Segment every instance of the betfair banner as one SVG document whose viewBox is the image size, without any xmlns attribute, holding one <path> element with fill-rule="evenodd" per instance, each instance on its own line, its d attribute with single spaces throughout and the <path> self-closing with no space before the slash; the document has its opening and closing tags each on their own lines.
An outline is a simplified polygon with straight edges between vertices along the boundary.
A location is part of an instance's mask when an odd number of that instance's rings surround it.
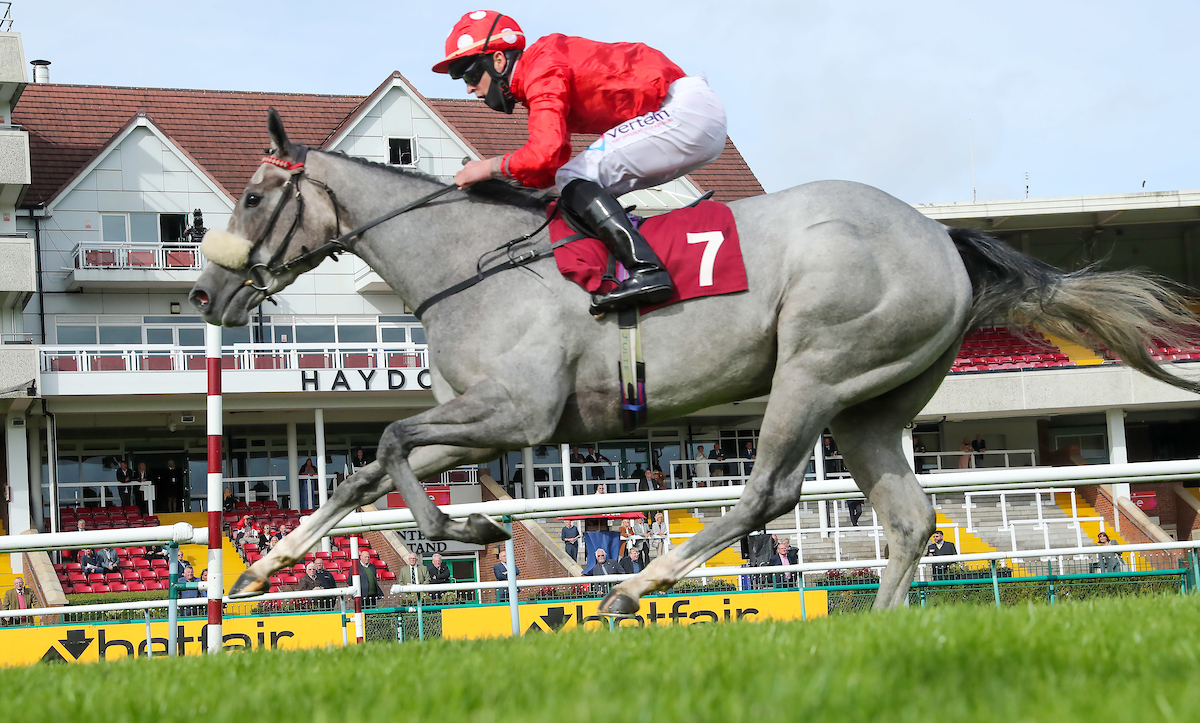
<svg viewBox="0 0 1200 723">
<path fill-rule="evenodd" d="M 754 592 L 642 598 L 638 616 L 620 621 L 621 626 L 679 625 L 726 622 L 733 620 L 787 620 L 827 616 L 827 592 L 823 590 L 809 590 L 804 593 L 804 613 L 802 617 L 800 594 L 796 592 Z M 590 629 L 608 628 L 608 619 L 597 614 L 598 600 L 519 604 L 521 634 L 551 633 L 581 626 Z M 446 639 L 468 639 L 510 636 L 511 632 L 510 610 L 507 604 L 457 609 L 447 608 L 442 610 L 442 634 Z"/>
<path fill-rule="evenodd" d="M 37 663 L 79 663 L 147 656 L 147 635 L 145 622 L 94 625 L 62 625 L 0 629 L 0 666 L 13 666 Z M 342 645 L 341 615 L 336 612 L 252 618 L 230 618 L 223 622 L 223 641 L 226 650 L 273 649 L 293 649 Z M 203 653 L 207 638 L 207 622 L 202 619 L 181 621 L 177 637 L 177 649 L 181 655 L 199 655 Z M 155 657 L 166 655 L 168 628 L 167 621 L 151 621 L 150 650 Z"/>
</svg>

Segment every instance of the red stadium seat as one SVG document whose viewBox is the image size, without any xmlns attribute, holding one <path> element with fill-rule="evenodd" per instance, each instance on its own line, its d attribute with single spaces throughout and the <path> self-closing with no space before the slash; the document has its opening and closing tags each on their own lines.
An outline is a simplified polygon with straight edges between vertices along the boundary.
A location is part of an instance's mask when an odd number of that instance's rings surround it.
<svg viewBox="0 0 1200 723">
<path fill-rule="evenodd" d="M 270 593 L 276 593 L 281 591 L 279 587 L 277 586 L 272 586 L 268 589 Z"/>
<path fill-rule="evenodd" d="M 298 584 L 299 580 L 296 576 L 284 573 L 278 576 L 280 584 L 289 585 L 294 585 Z"/>
<path fill-rule="evenodd" d="M 126 584 L 127 590 L 131 592 L 139 592 L 147 590 L 146 585 L 141 582 L 134 581 Z"/>
<path fill-rule="evenodd" d="M 332 553 L 328 552 L 320 551 L 315 553 L 315 557 L 319 559 L 328 560 L 332 559 Z"/>
<path fill-rule="evenodd" d="M 396 578 L 395 574 L 389 570 L 379 570 L 377 574 L 379 579 L 387 581 L 393 580 Z"/>
<path fill-rule="evenodd" d="M 81 571 L 73 570 L 66 573 L 68 580 L 73 584 L 86 584 L 87 580 L 86 576 Z"/>
<path fill-rule="evenodd" d="M 167 587 L 167 582 L 159 580 L 155 580 L 144 583 L 148 591 L 155 590 L 165 590 Z"/>
<path fill-rule="evenodd" d="M 156 569 L 160 568 L 165 569 L 168 567 L 167 561 L 161 558 L 155 557 L 151 562 L 151 567 Z"/>
<path fill-rule="evenodd" d="M 111 592 L 110 586 L 106 584 L 92 584 L 91 587 L 93 593 L 107 593 Z"/>
<path fill-rule="evenodd" d="M 114 572 L 105 574 L 105 582 L 110 584 L 116 582 L 122 582 L 122 574 L 119 572 Z"/>
<path fill-rule="evenodd" d="M 149 570 L 152 566 L 150 561 L 141 557 L 139 557 L 132 560 L 134 568 L 141 570 Z"/>
<path fill-rule="evenodd" d="M 350 554 L 348 550 L 339 550 L 331 552 L 332 559 L 337 560 L 344 560 L 349 559 Z"/>
<path fill-rule="evenodd" d="M 334 580 L 340 586 L 344 586 L 347 582 L 348 578 L 347 574 L 343 572 L 338 571 L 331 573 Z"/>
<path fill-rule="evenodd" d="M 85 583 L 79 583 L 71 585 L 71 594 L 89 594 L 93 592 L 92 587 Z"/>
<path fill-rule="evenodd" d="M 67 562 L 69 563 L 64 563 L 64 567 L 67 572 L 76 571 L 81 571 L 82 569 L 80 563 L 76 562 Z"/>
<path fill-rule="evenodd" d="M 96 573 L 92 573 L 87 575 L 87 582 L 93 585 L 97 584 L 101 584 L 104 582 L 104 578 L 103 574 Z"/>
<path fill-rule="evenodd" d="M 127 585 L 123 583 L 119 582 L 114 582 L 109 585 L 110 591 L 113 592 L 127 592 L 129 589 Z"/>
</svg>

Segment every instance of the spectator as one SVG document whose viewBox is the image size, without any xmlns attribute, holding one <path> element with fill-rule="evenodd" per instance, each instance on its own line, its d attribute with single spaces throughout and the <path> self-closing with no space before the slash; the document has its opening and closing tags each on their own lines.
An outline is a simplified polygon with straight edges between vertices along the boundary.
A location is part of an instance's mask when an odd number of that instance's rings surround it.
<svg viewBox="0 0 1200 723">
<path fill-rule="evenodd" d="M 753 460 L 756 460 L 756 450 L 751 440 L 747 440 L 743 451 L 742 452 L 742 458 L 750 461 L 744 463 L 744 474 L 748 476 L 750 475 L 754 465 Z"/>
<path fill-rule="evenodd" d="M 4 592 L 3 607 L 4 611 L 30 609 L 40 607 L 32 590 L 25 588 L 23 577 L 18 576 L 13 579 L 14 587 Z M 28 624 L 32 622 L 31 618 L 4 618 L 3 623 L 7 625 L 15 625 Z"/>
<path fill-rule="evenodd" d="M 618 562 L 608 560 L 606 550 L 600 548 L 595 551 L 595 564 L 586 575 L 595 576 L 617 574 L 621 574 L 621 570 Z"/>
<path fill-rule="evenodd" d="M 498 561 L 493 568 L 494 578 L 498 581 L 507 581 L 509 578 L 509 566 L 507 560 L 505 548 L 499 548 L 497 553 Z M 502 588 L 496 590 L 496 596 L 497 602 L 507 602 L 509 599 L 509 593 L 507 588 Z M 512 576 L 514 580 L 519 576 L 519 569 L 515 564 L 512 568 Z"/>
<path fill-rule="evenodd" d="M 168 460 L 167 466 L 157 473 L 154 483 L 155 496 L 156 502 L 162 506 L 163 510 L 171 513 L 180 512 L 183 491 L 182 474 L 175 464 L 174 458 Z"/>
<path fill-rule="evenodd" d="M 950 556 L 959 554 L 953 542 L 945 541 L 942 531 L 938 530 L 933 533 L 932 541 L 928 546 L 925 554 L 927 557 L 938 556 Z M 932 572 L 933 579 L 947 579 L 949 572 L 949 565 L 932 565 Z"/>
<path fill-rule="evenodd" d="M 605 483 L 601 482 L 596 485 L 595 494 L 605 494 L 607 491 L 606 487 L 607 487 Z"/>
<path fill-rule="evenodd" d="M 92 548 L 84 548 L 79 558 L 79 563 L 85 575 L 97 574 L 101 574 L 105 571 L 101 567 L 99 559 Z"/>
<path fill-rule="evenodd" d="M 561 538 L 564 543 L 564 549 L 567 555 L 571 558 L 572 562 L 576 562 L 578 554 L 578 545 L 580 538 L 580 531 L 573 520 L 567 518 L 561 532 Z"/>
<path fill-rule="evenodd" d="M 231 488 L 227 487 L 224 490 L 222 502 L 222 509 L 224 513 L 234 513 L 236 509 L 236 499 L 233 497 Z"/>
<path fill-rule="evenodd" d="M 708 478 L 711 473 L 705 450 L 703 445 L 697 447 L 695 458 L 697 463 L 694 466 L 694 475 L 697 487 L 707 487 L 708 483 Z"/>
<path fill-rule="evenodd" d="M 840 472 L 839 464 L 840 460 L 835 457 L 838 455 L 838 449 L 835 441 L 831 435 L 825 434 L 822 439 L 822 455 L 824 462 L 825 474 L 828 476 L 836 474 Z"/>
<path fill-rule="evenodd" d="M 976 453 L 974 456 L 975 468 L 981 468 L 984 466 L 984 456 L 982 453 L 987 451 L 986 443 L 980 434 L 977 434 L 975 439 L 971 443 L 972 450 Z"/>
<path fill-rule="evenodd" d="M 711 453 L 709 457 L 710 461 L 709 466 L 711 476 L 716 477 L 724 477 L 727 473 L 727 469 L 724 463 L 726 457 L 719 441 L 715 441 L 713 445 Z"/>
<path fill-rule="evenodd" d="M 299 472 L 300 475 L 308 475 L 313 476 L 317 475 L 317 470 L 311 457 L 306 459 L 306 460 Z"/>
<path fill-rule="evenodd" d="M 384 594 L 378 580 L 377 566 L 370 562 L 370 554 L 365 550 L 360 552 L 358 564 L 358 572 L 360 579 L 361 591 L 364 605 L 374 605 L 379 597 Z"/>
<path fill-rule="evenodd" d="M 203 614 L 203 607 L 195 605 L 180 606 L 180 615 L 185 616 L 197 616 Z M 183 574 L 179 582 L 190 583 L 198 582 L 194 574 L 194 569 L 192 565 L 188 564 L 183 567 Z M 185 589 L 178 592 L 178 599 L 196 599 L 201 597 L 201 591 L 196 589 Z"/>
<path fill-rule="evenodd" d="M 797 564 L 798 560 L 798 554 L 790 546 L 788 540 L 778 540 L 775 553 L 771 556 L 768 562 L 768 566 L 781 566 Z M 795 577 L 794 573 L 787 572 L 775 574 L 774 579 L 776 586 L 789 586 Z"/>
<path fill-rule="evenodd" d="M 638 517 L 632 521 L 630 546 L 639 550 L 640 556 L 643 566 L 649 561 L 649 537 L 651 533 L 650 527 L 646 522 L 644 517 Z"/>
<path fill-rule="evenodd" d="M 656 466 L 655 468 L 648 476 L 651 483 L 651 488 L 657 490 L 669 489 L 666 475 L 661 469 Z"/>
<path fill-rule="evenodd" d="M 974 466 L 974 459 L 972 454 L 973 448 L 969 439 L 964 437 L 959 451 L 963 454 L 960 455 L 958 466 L 959 469 L 966 469 Z"/>
<path fill-rule="evenodd" d="M 1108 573 L 1120 572 L 1124 571 L 1124 563 L 1119 553 L 1105 552 L 1101 552 L 1098 557 L 1099 562 L 1097 566 L 1099 572 Z M 1104 546 L 1108 546 L 1118 544 L 1111 540 L 1105 531 L 1101 531 L 1097 537 L 1097 545 Z"/>
<path fill-rule="evenodd" d="M 605 467 L 600 465 L 600 463 L 611 464 L 611 460 L 595 449 L 588 447 L 588 454 L 585 458 L 585 462 L 594 464 L 590 469 L 590 475 L 592 480 L 607 480 L 607 473 Z"/>
<path fill-rule="evenodd" d="M 579 452 L 579 448 L 572 446 L 569 454 L 570 470 L 570 479 L 573 481 L 582 481 L 584 478 L 584 469 L 583 465 L 585 461 L 585 457 Z"/>
<path fill-rule="evenodd" d="M 663 554 L 665 542 L 667 538 L 668 531 L 663 512 L 655 512 L 655 522 L 651 526 L 651 532 L 650 549 L 653 557 L 658 557 Z M 648 555 L 647 560 L 651 559 Z"/>
<path fill-rule="evenodd" d="M 259 530 L 249 515 L 246 513 L 238 523 L 234 525 L 231 535 L 231 539 L 236 546 L 240 549 L 246 542 L 257 542 Z M 251 531 L 254 532 L 253 539 L 248 539 Z"/>
<path fill-rule="evenodd" d="M 139 462 L 137 466 L 137 471 L 133 474 L 132 483 L 137 486 L 135 490 L 131 487 L 131 491 L 136 491 L 136 501 L 143 515 L 148 513 L 147 501 L 145 498 L 145 485 L 153 485 L 153 480 L 149 473 L 145 462 Z"/>
<path fill-rule="evenodd" d="M 360 447 L 355 450 L 351 461 L 351 465 L 354 470 L 360 469 L 374 460 L 372 455 L 362 448 Z"/>
<path fill-rule="evenodd" d="M 162 546 L 151 546 L 146 548 L 146 551 L 144 557 L 148 560 L 152 560 L 158 558 L 165 560 L 169 560 L 169 552 Z"/>
<path fill-rule="evenodd" d="M 618 566 L 621 572 L 628 574 L 637 574 L 643 569 L 644 565 L 638 547 L 632 546 L 628 550 L 628 555 L 620 560 Z"/>
<path fill-rule="evenodd" d="M 849 515 L 852 526 L 857 527 L 860 519 L 863 513 L 863 499 L 851 499 L 846 501 L 847 510 Z"/>
<path fill-rule="evenodd" d="M 100 567 L 105 574 L 119 571 L 120 560 L 113 548 L 105 548 L 95 553 Z"/>
<path fill-rule="evenodd" d="M 81 519 L 77 520 L 76 531 L 82 532 L 87 531 L 87 525 L 86 520 Z"/>
<path fill-rule="evenodd" d="M 442 557 L 439 553 L 435 553 L 428 565 L 429 579 L 432 584 L 448 584 L 452 582 L 452 574 L 450 568 L 445 563 Z"/>
<path fill-rule="evenodd" d="M 650 488 L 646 476 L 646 472 L 642 467 L 640 463 L 638 463 L 630 476 L 634 482 L 635 488 L 634 486 L 635 491 L 649 491 Z"/>
<path fill-rule="evenodd" d="M 309 590 L 321 589 L 322 585 L 318 581 L 316 575 L 316 561 L 305 564 L 305 574 L 298 583 L 297 589 L 302 591 Z"/>
<path fill-rule="evenodd" d="M 115 478 L 117 483 L 117 492 L 122 506 L 127 506 L 132 504 L 132 489 L 131 484 L 133 476 L 132 471 L 128 469 L 128 464 L 126 460 L 121 460 L 115 474 Z"/>
<path fill-rule="evenodd" d="M 315 567 L 314 576 L 319 586 L 323 589 L 332 589 L 336 587 L 336 582 L 330 572 L 325 569 L 323 558 L 315 558 L 314 563 Z"/>
<path fill-rule="evenodd" d="M 421 563 L 418 554 L 410 551 L 406 558 L 407 564 L 403 566 L 397 579 L 398 583 L 404 585 L 419 585 L 430 584 L 430 575 L 428 569 Z"/>
</svg>

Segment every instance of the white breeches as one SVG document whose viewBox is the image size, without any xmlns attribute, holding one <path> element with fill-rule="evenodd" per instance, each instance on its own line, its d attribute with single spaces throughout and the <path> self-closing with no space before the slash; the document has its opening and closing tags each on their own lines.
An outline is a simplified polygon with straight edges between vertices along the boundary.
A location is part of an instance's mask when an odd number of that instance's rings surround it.
<svg viewBox="0 0 1200 723">
<path fill-rule="evenodd" d="M 556 186 L 560 191 L 573 179 L 593 180 L 615 196 L 663 184 L 703 167 L 717 158 L 724 148 L 727 131 L 725 110 L 703 77 L 683 77 L 672 83 L 660 109 L 627 121 L 604 133 L 590 146 L 559 169 L 556 175 Z"/>
</svg>

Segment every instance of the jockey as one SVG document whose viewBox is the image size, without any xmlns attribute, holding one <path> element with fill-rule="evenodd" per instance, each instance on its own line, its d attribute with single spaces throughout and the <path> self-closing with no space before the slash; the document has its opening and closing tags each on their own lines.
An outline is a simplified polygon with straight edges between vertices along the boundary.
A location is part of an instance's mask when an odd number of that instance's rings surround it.
<svg viewBox="0 0 1200 723">
<path fill-rule="evenodd" d="M 703 77 L 688 76 L 659 51 L 639 43 L 605 43 L 557 34 L 542 37 L 527 48 L 523 31 L 514 20 L 498 12 L 478 10 L 462 16 L 446 40 L 446 56 L 432 70 L 466 82 L 468 90 L 496 111 L 512 114 L 517 101 L 528 107 L 528 142 L 514 153 L 467 163 L 454 179 L 461 189 L 488 178 L 507 178 L 537 189 L 555 186 L 561 194 L 560 207 L 572 220 L 605 243 L 631 276 L 610 292 L 593 296 L 591 312 L 596 315 L 621 308 L 665 301 L 674 292 L 671 279 L 653 250 L 633 225 L 616 197 L 625 193 L 662 184 L 696 170 L 718 158 L 727 139 L 724 108 Z M 600 135 L 590 147 L 571 159 L 571 133 Z"/>
</svg>

